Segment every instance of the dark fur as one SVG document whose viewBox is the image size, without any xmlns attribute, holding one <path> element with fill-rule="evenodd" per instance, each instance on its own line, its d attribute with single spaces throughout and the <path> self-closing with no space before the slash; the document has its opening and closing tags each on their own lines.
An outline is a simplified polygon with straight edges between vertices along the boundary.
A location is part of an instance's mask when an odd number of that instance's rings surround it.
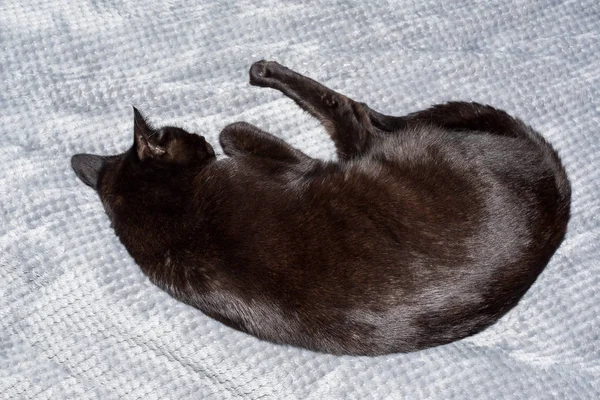
<svg viewBox="0 0 600 400">
<path fill-rule="evenodd" d="M 97 190 L 119 238 L 149 278 L 168 293 L 227 325 L 270 341 L 338 354 L 372 355 L 412 351 L 451 342 L 483 330 L 512 308 L 537 278 L 563 239 L 569 218 L 570 186 L 558 155 L 542 137 L 520 121 L 490 106 L 456 101 L 402 117 L 384 116 L 276 63 L 260 61 L 250 69 L 250 84 L 278 89 L 322 122 L 337 146 L 339 162 L 324 162 L 310 157 L 268 133 L 241 121 L 223 129 L 219 139 L 228 158 L 217 161 L 211 146 L 202 137 L 171 127 L 153 130 L 135 110 L 135 145 L 119 156 L 74 155 L 72 165 L 83 181 Z"/>
</svg>

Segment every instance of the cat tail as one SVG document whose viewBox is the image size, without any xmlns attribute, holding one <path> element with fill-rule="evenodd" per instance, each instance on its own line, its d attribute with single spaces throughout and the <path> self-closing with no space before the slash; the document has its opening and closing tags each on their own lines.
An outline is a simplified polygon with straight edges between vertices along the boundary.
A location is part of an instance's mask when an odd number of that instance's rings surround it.
<svg viewBox="0 0 600 400">
<path fill-rule="evenodd" d="M 560 198 L 559 202 L 562 212 L 570 213 L 569 206 L 571 198 L 571 187 L 566 172 L 558 154 L 554 149 L 540 134 L 520 120 L 511 116 L 507 113 L 491 106 L 472 102 L 451 102 L 444 104 L 436 105 L 426 110 L 414 113 L 404 117 L 407 123 L 426 123 L 436 125 L 446 129 L 485 132 L 502 136 L 523 138 L 535 145 L 541 152 L 546 163 L 554 175 L 557 190 Z"/>
</svg>

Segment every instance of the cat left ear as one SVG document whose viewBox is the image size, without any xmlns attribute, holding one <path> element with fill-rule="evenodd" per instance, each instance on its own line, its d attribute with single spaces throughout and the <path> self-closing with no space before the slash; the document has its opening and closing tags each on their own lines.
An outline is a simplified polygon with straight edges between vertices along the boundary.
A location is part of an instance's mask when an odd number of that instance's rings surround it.
<svg viewBox="0 0 600 400">
<path fill-rule="evenodd" d="M 137 108 L 133 107 L 134 115 L 134 140 L 135 146 L 139 159 L 143 160 L 147 158 L 156 158 L 165 154 L 166 150 L 156 143 L 157 136 L 155 131 L 148 125 L 143 116 Z"/>
</svg>

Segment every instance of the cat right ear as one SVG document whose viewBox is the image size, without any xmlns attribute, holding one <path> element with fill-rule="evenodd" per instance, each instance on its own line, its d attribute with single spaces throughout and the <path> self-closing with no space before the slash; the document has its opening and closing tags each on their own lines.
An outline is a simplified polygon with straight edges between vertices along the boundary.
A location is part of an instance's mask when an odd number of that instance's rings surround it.
<svg viewBox="0 0 600 400">
<path fill-rule="evenodd" d="M 156 132 L 148 125 L 143 116 L 137 108 L 133 107 L 134 115 L 134 142 L 137 154 L 140 160 L 143 160 L 147 158 L 152 158 L 159 157 L 165 154 L 166 150 L 155 142 L 156 136 Z"/>
</svg>

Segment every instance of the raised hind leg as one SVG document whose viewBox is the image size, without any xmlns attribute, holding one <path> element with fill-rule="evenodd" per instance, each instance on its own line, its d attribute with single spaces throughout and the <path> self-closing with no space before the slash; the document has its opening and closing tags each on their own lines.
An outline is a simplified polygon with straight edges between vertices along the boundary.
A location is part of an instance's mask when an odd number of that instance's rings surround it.
<svg viewBox="0 0 600 400">
<path fill-rule="evenodd" d="M 252 85 L 277 89 L 293 100 L 302 108 L 321 121 L 324 126 L 334 141 L 339 159 L 349 159 L 360 157 L 369 148 L 376 130 L 372 125 L 368 107 L 330 89 L 313 80 L 272 61 L 260 61 L 253 64 L 250 70 L 250 81 Z"/>
</svg>

